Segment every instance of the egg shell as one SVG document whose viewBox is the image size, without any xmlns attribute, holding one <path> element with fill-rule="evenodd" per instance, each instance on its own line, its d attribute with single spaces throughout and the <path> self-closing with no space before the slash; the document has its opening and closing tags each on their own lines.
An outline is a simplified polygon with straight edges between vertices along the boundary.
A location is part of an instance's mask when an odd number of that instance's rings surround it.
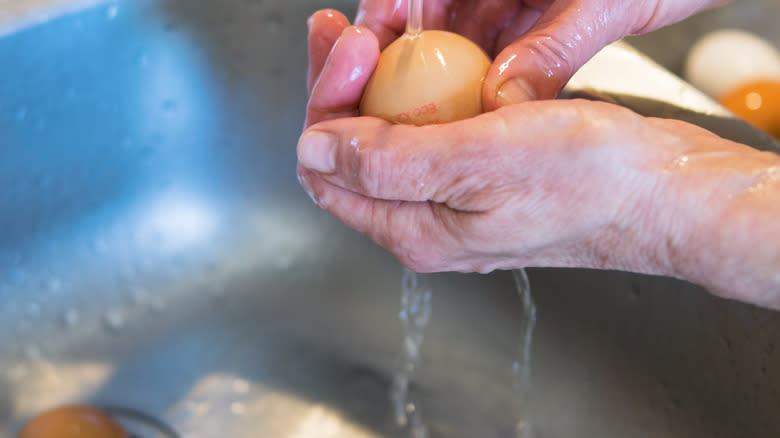
<svg viewBox="0 0 780 438">
<path fill-rule="evenodd" d="M 393 42 L 382 52 L 376 69 L 368 83 L 361 102 L 360 111 L 361 115 L 379 117 L 395 123 L 419 125 L 450 122 L 473 117 L 482 113 L 482 86 L 491 62 L 481 48 L 463 36 L 445 31 L 426 31 L 416 35 L 405 35 Z"/>
<path fill-rule="evenodd" d="M 726 29 L 713 32 L 704 36 L 693 46 L 687 58 L 685 68 L 685 77 L 694 86 L 717 99 L 747 83 L 758 80 L 780 80 L 780 53 L 772 44 L 758 36 L 749 32 L 733 29 Z"/>
<path fill-rule="evenodd" d="M 780 80 L 774 81 L 761 80 L 748 83 L 722 97 L 719 102 L 738 116 L 760 129 L 775 137 L 780 139 Z"/>
</svg>

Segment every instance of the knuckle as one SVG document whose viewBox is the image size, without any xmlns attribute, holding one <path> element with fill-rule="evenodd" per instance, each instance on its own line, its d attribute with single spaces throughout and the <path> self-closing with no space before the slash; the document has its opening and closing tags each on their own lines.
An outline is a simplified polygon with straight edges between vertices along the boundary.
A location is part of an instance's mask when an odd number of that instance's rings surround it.
<svg viewBox="0 0 780 438">
<path fill-rule="evenodd" d="M 641 12 L 637 14 L 633 27 L 632 32 L 639 34 L 646 33 L 656 29 L 664 23 L 664 15 L 665 9 L 668 5 L 667 3 L 661 0 L 654 0 L 656 1 L 645 3 L 640 3 L 638 6 Z"/>
<path fill-rule="evenodd" d="M 560 76 L 562 80 L 566 80 L 575 73 L 575 65 L 569 54 L 573 48 L 570 45 L 562 41 L 558 36 L 550 34 L 543 34 L 537 41 L 535 49 L 539 56 L 545 73 L 550 77 L 556 77 Z"/>
<path fill-rule="evenodd" d="M 351 158 L 349 167 L 350 175 L 347 176 L 351 179 L 353 186 L 363 193 L 371 195 L 377 193 L 380 178 L 383 167 L 384 155 L 381 151 L 374 148 L 361 148 L 357 146 L 357 141 L 353 139 L 350 143 Z"/>
</svg>

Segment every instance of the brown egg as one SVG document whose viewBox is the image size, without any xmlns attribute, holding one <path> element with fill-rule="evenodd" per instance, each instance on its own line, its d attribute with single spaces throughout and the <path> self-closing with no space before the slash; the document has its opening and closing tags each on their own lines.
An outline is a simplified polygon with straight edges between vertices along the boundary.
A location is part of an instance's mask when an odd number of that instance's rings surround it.
<svg viewBox="0 0 780 438">
<path fill-rule="evenodd" d="M 19 434 L 18 438 L 128 438 L 128 436 L 112 417 L 102 411 L 85 406 L 67 406 L 48 411 L 32 419 Z"/>
<path fill-rule="evenodd" d="M 415 36 L 406 34 L 391 44 L 382 52 L 376 70 L 368 83 L 361 102 L 360 111 L 362 115 L 379 117 L 395 123 L 420 125 L 436 123 L 446 123 L 476 116 L 482 113 L 482 85 L 491 62 L 481 48 L 463 36 L 443 31 L 426 31 Z"/>
<path fill-rule="evenodd" d="M 759 80 L 750 82 L 725 95 L 720 99 L 720 103 L 738 116 L 760 129 L 775 137 L 780 139 L 780 80 Z"/>
</svg>

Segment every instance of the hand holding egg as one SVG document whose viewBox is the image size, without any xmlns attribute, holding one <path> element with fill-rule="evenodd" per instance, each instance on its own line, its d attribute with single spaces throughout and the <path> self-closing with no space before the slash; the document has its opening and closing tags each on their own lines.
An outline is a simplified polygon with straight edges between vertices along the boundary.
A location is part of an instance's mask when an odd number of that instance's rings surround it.
<svg viewBox="0 0 780 438">
<path fill-rule="evenodd" d="M 343 15 L 323 10 L 312 17 L 310 38 L 310 91 L 306 128 L 297 145 L 299 182 L 318 206 L 387 249 L 407 267 L 419 272 L 449 271 L 478 272 L 526 266 L 556 266 L 613 269 L 681 277 L 700 284 L 724 295 L 764 306 L 777 307 L 777 295 L 759 294 L 774 280 L 756 251 L 767 239 L 722 242 L 711 238 L 717 233 L 727 239 L 740 233 L 721 233 L 733 223 L 703 219 L 700 206 L 706 201 L 710 211 L 718 211 L 714 197 L 701 197 L 743 177 L 751 181 L 773 163 L 771 154 L 761 154 L 682 121 L 646 118 L 617 106 L 598 102 L 552 100 L 513 105 L 450 124 L 419 127 L 394 124 L 375 117 L 358 117 L 364 89 L 379 62 L 380 50 L 401 35 L 400 15 L 393 7 L 404 2 L 364 0 L 357 21 L 372 28 L 351 27 Z M 512 77 L 547 54 L 519 50 L 493 62 L 482 91 L 496 103 L 496 70 Z M 425 5 L 439 5 L 442 21 L 428 28 L 453 28 L 446 20 L 453 4 L 479 6 L 494 2 L 432 2 Z M 687 2 L 666 2 L 664 14 L 648 14 L 666 20 L 684 18 Z M 776 225 L 776 211 L 765 209 L 742 211 L 755 216 L 754 227 Z M 470 21 L 463 20 L 463 32 L 482 47 L 489 38 L 468 34 L 483 24 L 476 12 Z M 668 166 L 683 156 L 687 165 L 707 165 L 709 172 L 675 171 Z M 739 284 L 732 284 L 734 270 L 722 271 L 722 260 L 742 260 Z M 660 253 L 658 241 L 674 243 L 671 253 L 680 256 L 672 261 L 669 251 Z M 545 90 L 553 90 L 559 78 L 552 72 Z M 644 23 L 636 31 L 648 30 L 664 23 Z M 673 217 L 677 226 L 669 228 L 663 219 Z M 534 44 L 534 30 L 524 44 Z M 618 27 L 626 23 L 616 19 L 609 24 Z M 548 26 L 556 17 L 538 21 Z M 567 1 L 557 12 L 565 15 Z M 707 252 L 706 262 L 701 262 L 701 252 Z M 584 53 L 579 45 L 570 49 Z"/>
<path fill-rule="evenodd" d="M 491 62 L 478 46 L 460 35 L 442 31 L 426 31 L 416 35 L 406 34 L 394 42 L 383 51 L 374 74 L 366 86 L 360 107 L 361 115 L 373 116 L 397 123 L 420 125 L 435 123 L 445 123 L 473 117 L 482 113 L 482 90 L 483 82 Z"/>
</svg>

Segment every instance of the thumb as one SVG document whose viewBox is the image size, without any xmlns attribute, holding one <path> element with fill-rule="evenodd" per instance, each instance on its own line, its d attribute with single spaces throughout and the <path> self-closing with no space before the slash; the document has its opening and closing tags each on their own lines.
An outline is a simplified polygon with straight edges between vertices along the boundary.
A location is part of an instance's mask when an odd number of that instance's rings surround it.
<svg viewBox="0 0 780 438">
<path fill-rule="evenodd" d="M 499 53 L 487 75 L 483 91 L 483 100 L 486 110 L 494 110 L 500 107 L 530 100 L 555 98 L 576 71 L 603 47 L 621 38 L 630 31 L 631 24 L 620 6 L 615 7 L 614 2 L 576 0 L 554 2 L 528 31 Z"/>
</svg>

